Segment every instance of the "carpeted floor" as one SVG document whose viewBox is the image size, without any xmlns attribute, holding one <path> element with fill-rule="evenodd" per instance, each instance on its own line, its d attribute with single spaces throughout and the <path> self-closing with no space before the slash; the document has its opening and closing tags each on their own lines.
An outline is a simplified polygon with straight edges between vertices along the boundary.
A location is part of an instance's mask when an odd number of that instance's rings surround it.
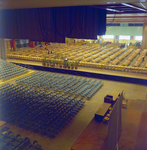
<svg viewBox="0 0 147 150">
<path fill-rule="evenodd" d="M 146 101 L 134 100 L 129 100 L 128 103 L 127 109 L 122 109 L 122 131 L 120 139 L 118 145 L 120 150 L 146 150 L 147 148 L 147 103 Z M 108 124 L 101 123 L 97 122 L 93 117 L 93 119 L 83 132 L 81 135 L 72 147 L 72 150 L 107 150 L 107 144 L 108 128 Z"/>
</svg>

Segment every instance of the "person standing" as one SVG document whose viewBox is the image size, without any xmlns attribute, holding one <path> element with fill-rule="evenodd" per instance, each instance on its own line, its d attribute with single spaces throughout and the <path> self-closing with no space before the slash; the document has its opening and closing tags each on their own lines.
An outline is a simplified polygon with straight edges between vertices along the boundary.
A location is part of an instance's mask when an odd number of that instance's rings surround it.
<svg viewBox="0 0 147 150">
<path fill-rule="evenodd" d="M 142 63 L 144 60 L 144 56 L 142 56 Z"/>
</svg>

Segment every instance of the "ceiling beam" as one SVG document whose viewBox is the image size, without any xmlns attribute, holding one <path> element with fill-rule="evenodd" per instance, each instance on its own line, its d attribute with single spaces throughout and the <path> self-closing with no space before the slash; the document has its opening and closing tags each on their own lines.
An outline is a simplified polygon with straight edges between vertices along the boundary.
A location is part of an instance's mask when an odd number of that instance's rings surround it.
<svg viewBox="0 0 147 150">
<path fill-rule="evenodd" d="M 147 18 L 141 18 L 135 17 L 137 18 L 114 18 L 116 19 L 111 18 L 107 18 L 106 21 L 108 23 L 143 23 L 147 22 Z"/>
<path fill-rule="evenodd" d="M 116 20 L 118 18 L 140 18 L 141 19 L 142 18 L 147 19 L 147 16 L 115 16 Z M 114 18 L 114 16 L 107 16 L 107 18 Z"/>
</svg>

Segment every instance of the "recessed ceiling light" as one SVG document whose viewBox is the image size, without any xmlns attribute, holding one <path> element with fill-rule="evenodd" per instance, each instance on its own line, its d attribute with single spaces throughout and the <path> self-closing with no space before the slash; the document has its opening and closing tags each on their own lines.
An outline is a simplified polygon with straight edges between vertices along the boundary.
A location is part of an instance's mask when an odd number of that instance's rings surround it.
<svg viewBox="0 0 147 150">
<path fill-rule="evenodd" d="M 106 10 L 110 11 L 119 12 L 124 12 L 122 11 L 117 11 L 119 10 L 107 8 Z"/>
</svg>

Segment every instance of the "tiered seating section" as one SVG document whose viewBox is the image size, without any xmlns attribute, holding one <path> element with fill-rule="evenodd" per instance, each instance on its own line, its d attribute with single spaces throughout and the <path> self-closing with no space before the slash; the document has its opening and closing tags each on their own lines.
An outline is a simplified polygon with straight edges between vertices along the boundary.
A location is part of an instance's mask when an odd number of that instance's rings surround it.
<svg viewBox="0 0 147 150">
<path fill-rule="evenodd" d="M 73 62 L 80 61 L 79 65 L 82 66 L 88 66 L 92 67 L 110 69 L 126 71 L 131 71 L 138 72 L 147 73 L 147 69 L 146 68 L 147 64 L 142 65 L 142 56 L 146 57 L 146 55 L 147 51 L 145 50 L 141 51 L 140 49 L 135 50 L 131 49 L 127 49 L 125 47 L 124 49 L 109 47 L 111 48 L 104 47 L 84 46 L 77 46 L 61 44 L 51 44 L 53 45 L 49 45 L 41 47 L 34 48 L 22 51 L 14 52 L 7 54 L 7 57 L 12 58 L 26 59 L 30 60 L 41 61 L 46 55 L 47 60 L 55 60 L 61 63 L 63 63 L 63 58 L 67 58 L 69 62 Z M 139 59 L 138 57 L 140 55 Z"/>
<path fill-rule="evenodd" d="M 21 75 L 28 72 L 28 69 L 18 66 L 14 64 L 9 63 L 6 61 L 0 59 L 0 78 L 1 80 L 5 80 L 16 77 L 16 76 Z"/>
<path fill-rule="evenodd" d="M 34 142 L 32 144 L 29 137 L 22 138 L 20 134 L 15 135 L 12 131 L 9 131 L 9 128 L 5 127 L 1 129 L 0 130 L 0 150 L 42 150 L 42 146 L 40 144 L 39 145 L 37 140 L 32 141 Z"/>
<path fill-rule="evenodd" d="M 16 81 L 17 84 L 21 85 L 25 85 L 30 87 L 30 88 L 32 87 L 40 89 L 40 88 L 45 90 L 51 92 L 50 95 L 56 94 L 57 92 L 60 93 L 66 94 L 71 96 L 74 95 L 77 97 L 77 96 L 91 98 L 98 90 L 103 84 L 103 83 L 104 82 L 95 80 L 84 78 L 80 78 L 72 76 L 66 75 L 62 75 L 54 73 L 50 73 L 40 72 L 39 71 L 24 77 L 17 80 Z"/>
</svg>

